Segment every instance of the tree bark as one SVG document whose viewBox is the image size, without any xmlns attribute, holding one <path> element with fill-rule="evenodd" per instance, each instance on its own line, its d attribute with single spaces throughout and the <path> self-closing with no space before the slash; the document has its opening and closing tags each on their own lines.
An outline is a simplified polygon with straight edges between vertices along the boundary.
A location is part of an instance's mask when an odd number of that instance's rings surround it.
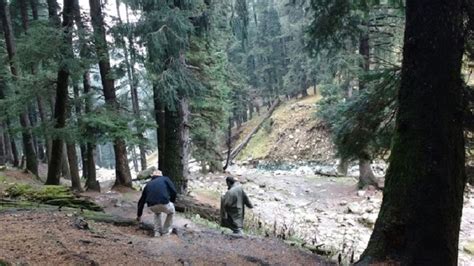
<svg viewBox="0 0 474 266">
<path fill-rule="evenodd" d="M 159 93 L 157 87 L 155 86 L 153 87 L 154 97 L 154 105 L 155 119 L 158 126 L 157 129 L 158 154 L 159 156 L 157 164 L 159 169 L 161 169 L 161 166 L 166 164 L 165 162 L 167 157 L 165 148 L 166 138 L 165 112 L 163 104 L 160 99 Z"/>
<path fill-rule="evenodd" d="M 55 121 L 54 129 L 59 130 L 65 128 L 67 115 L 68 90 L 69 70 L 65 61 L 62 61 L 60 65 L 57 77 L 56 95 L 54 113 L 54 123 Z M 51 185 L 58 185 L 60 180 L 61 172 L 61 164 L 67 163 L 67 156 L 63 155 L 64 147 L 64 136 L 55 136 L 52 141 L 51 156 L 49 159 L 48 174 L 46 184 Z M 62 26 L 64 33 L 64 40 L 68 47 L 63 53 L 64 58 L 73 58 L 72 49 L 72 38 L 71 31 L 73 23 L 73 0 L 64 0 L 63 9 L 63 21 Z M 50 13 L 50 18 L 55 21 L 57 15 Z M 50 0 L 48 0 L 48 10 L 52 10 L 55 8 L 49 6 Z M 50 3 L 56 6 L 56 1 L 55 3 Z"/>
<path fill-rule="evenodd" d="M 100 185 L 96 178 L 96 168 L 94 156 L 95 146 L 95 144 L 89 143 L 87 143 L 86 152 L 86 161 L 87 165 L 85 166 L 87 169 L 88 173 L 85 186 L 88 191 L 99 191 L 100 193 Z"/>
<path fill-rule="evenodd" d="M 368 31 L 360 33 L 359 44 L 359 53 L 362 57 L 361 67 L 363 71 L 363 75 L 359 76 L 359 91 L 366 90 L 365 77 L 362 76 L 365 75 L 370 71 L 370 45 L 369 40 L 370 40 Z M 369 185 L 372 185 L 378 188 L 378 183 L 370 165 L 370 155 L 365 150 L 360 152 L 361 154 L 359 157 L 359 180 L 358 185 L 360 189 Z M 352 97 L 352 89 L 350 85 L 348 85 L 348 97 Z"/>
<path fill-rule="evenodd" d="M 410 265 L 457 265 L 459 234 L 463 202 L 463 193 L 466 182 L 464 140 L 462 124 L 463 96 L 461 82 L 461 65 L 464 44 L 463 27 L 463 0 L 406 0 L 406 21 L 400 91 L 398 97 L 398 111 L 393 146 L 386 178 L 382 206 L 367 248 L 362 255 L 358 265 L 389 262 L 393 264 Z"/>
<path fill-rule="evenodd" d="M 30 0 L 30 5 L 32 12 L 33 20 L 38 20 L 39 16 L 38 15 L 38 0 Z"/>
<path fill-rule="evenodd" d="M 177 104 L 177 110 L 175 111 L 165 107 L 165 113 L 164 115 L 166 127 L 164 128 L 165 132 L 165 148 L 166 154 L 160 155 L 159 169 L 162 170 L 164 175 L 169 176 L 176 186 L 178 193 L 184 193 L 187 187 L 189 152 L 189 103 L 187 99 L 183 97 Z"/>
<path fill-rule="evenodd" d="M 366 159 L 359 159 L 359 176 L 358 187 L 360 188 L 364 188 L 368 186 L 374 186 L 375 188 L 379 188 L 379 186 L 376 178 L 372 170 L 370 161 Z M 347 170 L 346 168 L 346 172 L 347 174 Z"/>
<path fill-rule="evenodd" d="M 69 162 L 67 154 L 67 148 L 65 143 L 64 141 L 62 146 L 61 163 L 61 169 L 60 176 L 61 176 L 68 180 L 71 180 L 71 176 Z"/>
<path fill-rule="evenodd" d="M 3 127 L 3 123 L 0 123 L 0 165 L 5 165 L 5 164 L 7 160 L 7 153 L 5 145 L 4 138 L 5 128 Z"/>
<path fill-rule="evenodd" d="M 29 26 L 28 8 L 27 1 L 28 0 L 19 0 L 20 10 L 22 25 L 24 31 L 26 32 Z"/>
<path fill-rule="evenodd" d="M 96 51 L 99 58 L 99 67 L 104 95 L 107 107 L 110 110 L 116 112 L 121 112 L 117 101 L 114 84 L 114 80 L 111 76 L 111 70 L 106 39 L 106 35 L 104 22 L 100 0 L 89 0 L 90 6 L 91 19 L 94 31 Z M 130 187 L 132 186 L 131 175 L 128 163 L 125 140 L 118 138 L 114 140 L 114 144 L 116 176 L 115 186 L 123 186 Z"/>
<path fill-rule="evenodd" d="M 77 157 L 75 144 L 71 143 L 66 143 L 67 149 L 67 156 L 69 163 L 71 177 L 72 189 L 76 191 L 82 191 L 80 180 L 78 165 L 78 161 Z"/>
</svg>

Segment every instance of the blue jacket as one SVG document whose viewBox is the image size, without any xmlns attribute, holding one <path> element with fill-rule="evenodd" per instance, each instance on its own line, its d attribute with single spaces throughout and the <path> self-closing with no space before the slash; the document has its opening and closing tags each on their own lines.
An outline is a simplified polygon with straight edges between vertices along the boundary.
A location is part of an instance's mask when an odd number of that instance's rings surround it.
<svg viewBox="0 0 474 266">
<path fill-rule="evenodd" d="M 170 179 L 166 176 L 153 176 L 151 181 L 147 183 L 143 191 L 140 199 L 138 203 L 138 208 L 137 217 L 142 217 L 143 209 L 146 202 L 148 206 L 152 206 L 158 204 L 168 204 L 171 200 L 171 202 L 175 202 L 177 193 L 174 185 Z"/>
</svg>

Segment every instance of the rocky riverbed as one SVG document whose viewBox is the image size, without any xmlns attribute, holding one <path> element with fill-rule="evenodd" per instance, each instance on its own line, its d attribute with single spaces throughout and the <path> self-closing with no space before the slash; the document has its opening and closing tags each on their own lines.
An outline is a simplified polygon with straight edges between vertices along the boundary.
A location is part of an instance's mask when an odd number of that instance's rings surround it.
<svg viewBox="0 0 474 266">
<path fill-rule="evenodd" d="M 352 256 L 357 259 L 363 251 L 369 240 L 382 200 L 382 193 L 374 189 L 358 190 L 356 177 L 322 177 L 314 174 L 315 168 L 306 166 L 289 168 L 288 170 L 276 170 L 272 171 L 234 166 L 228 170 L 239 178 L 255 206 L 252 212 L 252 216 L 257 217 L 268 225 L 274 226 L 279 234 L 289 238 L 296 238 L 312 246 L 317 246 L 319 250 L 325 250 L 331 253 L 330 257 L 336 260 L 340 253 L 345 262 L 350 261 Z M 460 235 L 460 254 L 459 265 L 473 265 L 474 257 L 469 247 L 474 239 L 474 189 L 468 186 Z M 223 175 L 196 175 L 190 182 L 191 194 L 204 198 L 217 204 L 220 195 L 226 192 L 226 188 Z M 318 167 L 317 172 L 322 171 Z"/>
</svg>

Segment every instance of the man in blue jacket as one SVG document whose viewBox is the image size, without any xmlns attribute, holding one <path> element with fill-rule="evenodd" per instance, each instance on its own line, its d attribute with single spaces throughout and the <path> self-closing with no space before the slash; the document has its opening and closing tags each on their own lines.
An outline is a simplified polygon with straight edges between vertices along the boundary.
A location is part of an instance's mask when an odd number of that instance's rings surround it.
<svg viewBox="0 0 474 266">
<path fill-rule="evenodd" d="M 175 208 L 173 203 L 175 202 L 177 193 L 174 185 L 168 176 L 163 176 L 161 171 L 157 170 L 152 173 L 152 180 L 148 182 L 143 190 L 141 197 L 138 203 L 137 221 L 141 221 L 144 206 L 146 202 L 150 210 L 155 214 L 154 219 L 154 236 L 169 235 L 172 231 L 173 217 L 175 213 Z M 162 213 L 166 213 L 166 219 L 163 226 L 161 218 Z"/>
</svg>

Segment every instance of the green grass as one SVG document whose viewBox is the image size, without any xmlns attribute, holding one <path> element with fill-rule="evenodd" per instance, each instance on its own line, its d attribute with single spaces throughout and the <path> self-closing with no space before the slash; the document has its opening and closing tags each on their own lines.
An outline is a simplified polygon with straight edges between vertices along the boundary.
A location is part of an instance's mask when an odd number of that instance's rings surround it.
<svg viewBox="0 0 474 266">
<path fill-rule="evenodd" d="M 254 159 L 260 159 L 266 157 L 269 152 L 270 146 L 271 145 L 270 138 L 270 134 L 261 128 L 252 138 L 245 148 L 244 149 L 239 155 L 237 159 L 240 160 L 244 160 L 250 157 Z"/>
</svg>

